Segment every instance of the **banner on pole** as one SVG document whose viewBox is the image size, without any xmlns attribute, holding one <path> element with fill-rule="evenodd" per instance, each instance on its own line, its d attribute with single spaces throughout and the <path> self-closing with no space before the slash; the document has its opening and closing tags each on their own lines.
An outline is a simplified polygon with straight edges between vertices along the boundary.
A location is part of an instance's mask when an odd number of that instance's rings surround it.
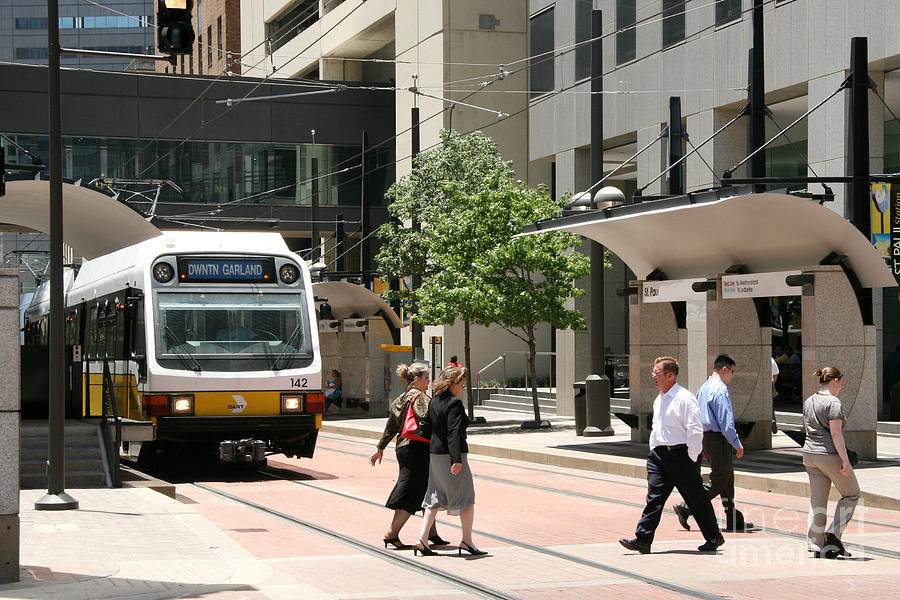
<svg viewBox="0 0 900 600">
<path fill-rule="evenodd" d="M 871 184 L 871 197 L 872 201 L 871 212 L 871 241 L 879 251 L 892 272 L 896 280 L 900 283 L 900 186 L 882 182 Z"/>
</svg>

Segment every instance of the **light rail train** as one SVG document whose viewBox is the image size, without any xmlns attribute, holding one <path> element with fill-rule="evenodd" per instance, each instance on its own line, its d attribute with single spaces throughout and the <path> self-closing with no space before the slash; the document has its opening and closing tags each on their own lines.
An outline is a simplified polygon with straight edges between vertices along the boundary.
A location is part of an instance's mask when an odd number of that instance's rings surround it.
<svg viewBox="0 0 900 600">
<path fill-rule="evenodd" d="M 71 360 L 69 368 L 70 404 L 85 418 L 99 417 L 103 411 L 104 362 L 110 372 L 116 409 L 123 422 L 121 452 L 145 461 L 154 459 L 159 451 L 174 453 L 185 451 L 214 453 L 227 462 L 261 463 L 269 453 L 312 458 L 324 408 L 317 322 L 308 269 L 276 233 L 173 231 L 89 261 L 66 277 L 66 344 Z M 27 347 L 48 344 L 49 286 L 41 288 L 25 312 L 24 342 Z"/>
</svg>

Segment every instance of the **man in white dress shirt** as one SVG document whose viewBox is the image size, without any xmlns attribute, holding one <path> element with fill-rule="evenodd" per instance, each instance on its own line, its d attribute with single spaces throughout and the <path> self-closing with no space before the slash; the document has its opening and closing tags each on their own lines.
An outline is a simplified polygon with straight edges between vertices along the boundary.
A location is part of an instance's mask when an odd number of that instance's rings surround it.
<svg viewBox="0 0 900 600">
<path fill-rule="evenodd" d="M 705 538 L 705 543 L 697 548 L 702 552 L 714 551 L 724 543 L 712 505 L 702 484 L 699 460 L 702 451 L 703 427 L 697 400 L 689 391 L 677 384 L 678 362 L 673 357 L 659 357 L 654 362 L 652 377 L 660 392 L 654 401 L 652 427 L 649 444 L 650 450 L 647 461 L 648 494 L 647 503 L 636 529 L 634 539 L 621 538 L 619 543 L 628 549 L 645 554 L 650 553 L 650 548 L 666 502 L 674 487 L 678 490 L 693 515 Z"/>
</svg>

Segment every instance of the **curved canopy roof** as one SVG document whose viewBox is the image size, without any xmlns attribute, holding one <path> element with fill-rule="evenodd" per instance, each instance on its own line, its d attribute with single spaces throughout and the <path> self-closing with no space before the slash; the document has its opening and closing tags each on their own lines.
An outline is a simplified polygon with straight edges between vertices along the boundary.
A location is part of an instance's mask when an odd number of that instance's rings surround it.
<svg viewBox="0 0 900 600">
<path fill-rule="evenodd" d="M 387 303 L 377 294 L 365 287 L 358 285 L 340 281 L 322 282 L 313 284 L 313 292 L 316 297 L 325 297 L 331 307 L 334 318 L 339 319 L 347 318 L 355 314 L 363 317 L 374 316 L 382 316 L 387 319 L 397 328 L 402 328 L 402 323 L 400 319 Z"/>
<path fill-rule="evenodd" d="M 597 211 L 538 223 L 527 232 L 566 231 L 584 236 L 603 244 L 623 260 L 640 279 L 644 279 L 655 269 L 662 270 L 670 280 L 706 277 L 723 272 L 732 265 L 745 264 L 751 273 L 794 270 L 818 264 L 831 252 L 844 255 L 863 286 L 869 288 L 891 287 L 898 285 L 884 260 L 867 238 L 849 222 L 833 211 L 807 199 L 779 193 L 762 193 L 737 196 L 695 204 L 675 201 L 654 210 L 652 203 L 625 206 L 626 211 Z"/>
<path fill-rule="evenodd" d="M 63 183 L 63 241 L 78 254 L 89 260 L 159 235 L 160 231 L 136 212 L 114 199 L 91 188 L 73 184 Z M 7 181 L 5 196 L 0 197 L 0 223 L 14 225 L 49 234 L 49 180 Z"/>
</svg>

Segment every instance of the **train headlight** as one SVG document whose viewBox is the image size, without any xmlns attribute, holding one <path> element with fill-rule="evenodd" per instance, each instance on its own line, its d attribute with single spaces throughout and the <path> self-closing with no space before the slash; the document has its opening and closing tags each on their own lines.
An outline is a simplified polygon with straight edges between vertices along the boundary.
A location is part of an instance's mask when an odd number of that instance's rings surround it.
<svg viewBox="0 0 900 600">
<path fill-rule="evenodd" d="M 191 415 L 194 411 L 194 397 L 191 395 L 180 395 L 176 396 L 172 396 L 170 400 L 171 401 L 172 413 L 174 415 Z"/>
<path fill-rule="evenodd" d="M 279 276 L 282 282 L 286 284 L 294 284 L 298 279 L 300 274 L 297 266 L 292 264 L 283 264 L 279 270 Z"/>
<path fill-rule="evenodd" d="M 284 414 L 302 412 L 303 404 L 303 396 L 298 394 L 283 394 L 281 397 L 281 413 Z"/>
<path fill-rule="evenodd" d="M 153 266 L 153 276 L 156 281 L 160 283 L 166 283 L 172 280 L 174 276 L 174 269 L 171 264 L 164 262 L 160 262 Z"/>
</svg>

